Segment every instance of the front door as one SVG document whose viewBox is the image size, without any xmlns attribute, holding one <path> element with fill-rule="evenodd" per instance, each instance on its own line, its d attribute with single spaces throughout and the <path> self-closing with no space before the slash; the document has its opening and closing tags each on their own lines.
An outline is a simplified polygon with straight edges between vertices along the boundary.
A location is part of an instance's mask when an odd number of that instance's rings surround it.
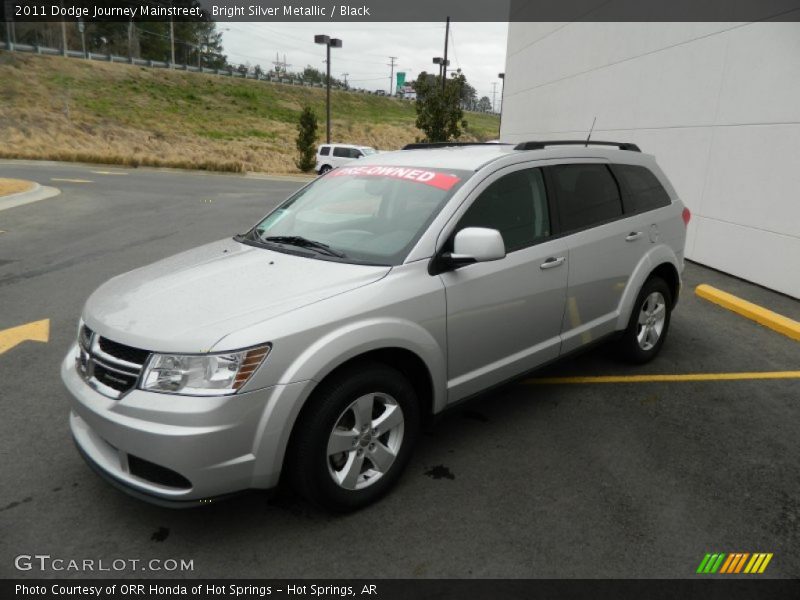
<svg viewBox="0 0 800 600">
<path fill-rule="evenodd" d="M 477 188 L 468 207 L 450 237 L 465 227 L 483 227 L 500 230 L 506 247 L 506 257 L 500 260 L 469 265 L 440 275 L 445 286 L 447 302 L 448 377 L 448 401 L 454 402 L 518 375 L 558 356 L 568 270 L 566 245 L 562 239 L 552 239 L 549 210 L 542 171 L 537 168 L 521 168 L 517 166 L 500 171 Z"/>
</svg>

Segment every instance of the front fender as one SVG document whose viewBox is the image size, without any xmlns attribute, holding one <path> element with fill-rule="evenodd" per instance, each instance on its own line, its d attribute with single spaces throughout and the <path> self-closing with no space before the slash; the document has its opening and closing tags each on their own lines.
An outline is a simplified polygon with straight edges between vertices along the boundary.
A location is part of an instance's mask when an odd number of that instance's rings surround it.
<svg viewBox="0 0 800 600">
<path fill-rule="evenodd" d="M 290 365 L 285 371 L 281 380 L 291 382 L 308 380 L 321 381 L 336 368 L 351 359 L 371 351 L 389 348 L 399 348 L 412 352 L 421 358 L 428 368 L 432 380 L 434 392 L 433 404 L 434 412 L 441 410 L 446 403 L 446 369 L 445 350 L 441 348 L 431 333 L 419 325 L 410 321 L 396 318 L 375 318 L 346 324 L 330 332 L 306 348 Z"/>
<path fill-rule="evenodd" d="M 280 379 L 283 383 L 276 386 L 268 401 L 257 430 L 258 434 L 254 443 L 253 452 L 256 458 L 253 479 L 253 487 L 265 488 L 274 486 L 278 481 L 291 434 L 300 412 L 317 385 L 335 369 L 351 359 L 374 350 L 398 348 L 413 352 L 425 362 L 431 376 L 433 392 L 432 404 L 434 412 L 442 411 L 446 402 L 446 363 L 444 351 L 429 332 L 418 324 L 406 320 L 389 318 L 374 318 L 346 324 L 326 334 L 308 346 L 287 368 Z"/>
</svg>

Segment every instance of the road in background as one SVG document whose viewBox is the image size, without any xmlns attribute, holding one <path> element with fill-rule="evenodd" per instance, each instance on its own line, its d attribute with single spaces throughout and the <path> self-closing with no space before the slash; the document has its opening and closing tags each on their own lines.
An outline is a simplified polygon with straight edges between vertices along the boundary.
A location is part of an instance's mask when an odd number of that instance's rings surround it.
<svg viewBox="0 0 800 600">
<path fill-rule="evenodd" d="M 355 514 L 333 518 L 284 493 L 272 498 L 258 491 L 202 509 L 175 511 L 147 505 L 115 490 L 89 470 L 73 447 L 67 423 L 68 399 L 58 374 L 60 362 L 75 337 L 78 316 L 88 295 L 108 278 L 194 246 L 244 231 L 302 182 L 185 172 L 0 161 L 0 177 L 26 178 L 62 188 L 61 196 L 0 212 L 0 330 L 50 318 L 50 342 L 22 344 L 0 355 L 0 470 L 0 577 L 42 575 L 13 570 L 14 555 L 39 553 L 67 559 L 170 558 L 194 560 L 194 572 L 162 575 L 227 577 L 691 577 L 706 552 L 774 552 L 766 576 L 800 576 L 800 381 L 788 380 L 572 385 L 509 385 L 449 412 L 423 440 L 399 486 L 384 501 Z M 797 370 L 800 366 L 797 343 L 693 296 L 694 285 L 708 283 L 798 319 L 798 302 L 695 265 L 687 265 L 683 294 L 662 354 L 653 364 L 635 368 L 617 362 L 606 346 L 547 370 L 547 376 Z"/>
</svg>

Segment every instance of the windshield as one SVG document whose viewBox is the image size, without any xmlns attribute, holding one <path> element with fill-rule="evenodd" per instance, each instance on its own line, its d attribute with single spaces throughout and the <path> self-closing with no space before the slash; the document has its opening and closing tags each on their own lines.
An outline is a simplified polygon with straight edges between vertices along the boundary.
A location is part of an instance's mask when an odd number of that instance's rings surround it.
<svg viewBox="0 0 800 600">
<path fill-rule="evenodd" d="M 387 265 L 400 264 L 441 208 L 470 175 L 468 171 L 436 170 L 406 167 L 369 166 L 345 167 L 334 170 L 316 180 L 283 203 L 251 230 L 248 240 L 281 250 L 287 245 L 299 246 L 291 250 L 300 250 L 321 259 Z"/>
</svg>

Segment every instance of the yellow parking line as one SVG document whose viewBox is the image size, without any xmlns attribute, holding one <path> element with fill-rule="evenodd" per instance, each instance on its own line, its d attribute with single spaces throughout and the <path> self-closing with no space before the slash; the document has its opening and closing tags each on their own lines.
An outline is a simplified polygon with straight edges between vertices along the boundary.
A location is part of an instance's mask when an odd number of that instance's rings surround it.
<svg viewBox="0 0 800 600">
<path fill-rule="evenodd" d="M 67 182 L 74 183 L 93 183 L 93 180 L 80 179 L 68 178 L 51 178 L 51 181 Z"/>
<path fill-rule="evenodd" d="M 634 383 L 669 382 L 716 381 L 758 380 L 779 379 L 800 379 L 800 371 L 773 371 L 771 372 L 750 372 L 716 373 L 670 374 L 633 375 L 627 376 L 589 376 L 532 378 L 523 381 L 522 384 L 582 384 L 605 383 Z"/>
<path fill-rule="evenodd" d="M 702 283 L 695 290 L 696 295 L 722 307 L 780 333 L 792 339 L 800 341 L 800 322 L 796 321 L 716 288 Z"/>
</svg>

